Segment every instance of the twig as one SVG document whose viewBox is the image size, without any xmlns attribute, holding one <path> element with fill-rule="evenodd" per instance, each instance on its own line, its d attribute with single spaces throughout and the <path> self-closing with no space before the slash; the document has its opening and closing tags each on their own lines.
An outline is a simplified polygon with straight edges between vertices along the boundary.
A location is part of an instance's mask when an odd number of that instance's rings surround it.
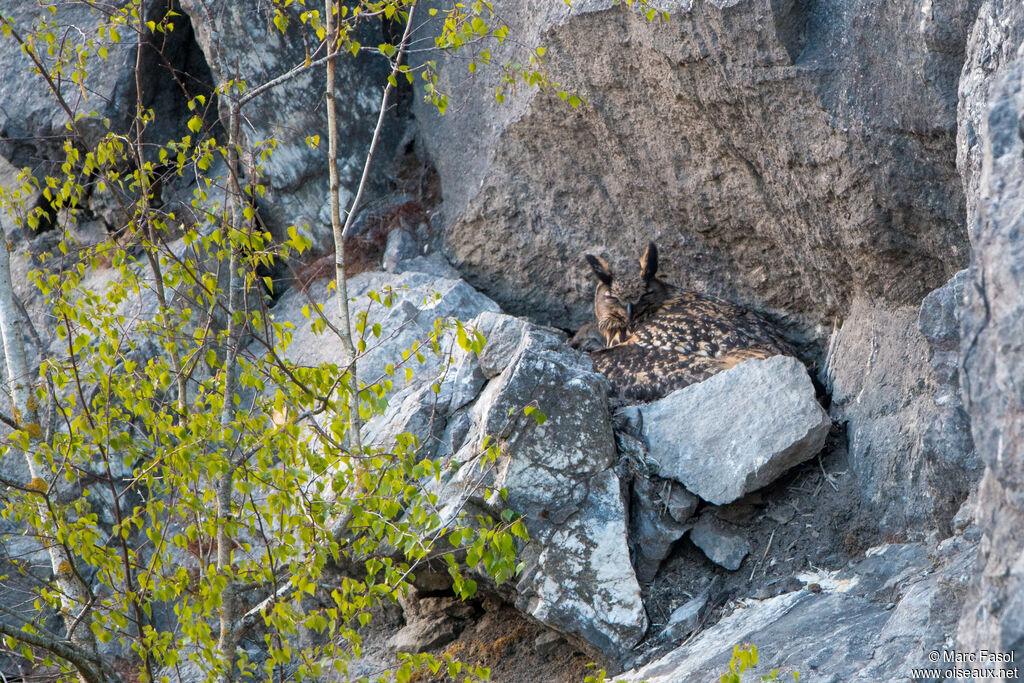
<svg viewBox="0 0 1024 683">
<path fill-rule="evenodd" d="M 754 576 L 756 572 L 757 568 L 762 566 L 771 547 L 777 528 L 772 530 L 770 537 L 763 554 L 762 557 L 754 567 L 748 580 L 753 580 Z"/>
<path fill-rule="evenodd" d="M 838 491 L 838 485 L 833 481 L 834 477 L 826 472 L 823 466 L 822 460 L 819 453 L 817 460 L 823 476 L 826 482 L 832 487 L 834 491 Z"/>
<path fill-rule="evenodd" d="M 355 217 L 368 178 L 376 147 L 378 143 L 387 109 L 387 104 L 394 87 L 392 83 L 397 82 L 403 58 L 406 52 L 413 23 L 413 19 L 416 7 L 415 3 L 410 7 L 404 32 L 394 64 L 383 93 L 379 115 L 356 194 L 348 211 L 342 233 L 342 239 L 347 237 Z M 333 93 L 329 93 L 332 98 Z"/>
</svg>

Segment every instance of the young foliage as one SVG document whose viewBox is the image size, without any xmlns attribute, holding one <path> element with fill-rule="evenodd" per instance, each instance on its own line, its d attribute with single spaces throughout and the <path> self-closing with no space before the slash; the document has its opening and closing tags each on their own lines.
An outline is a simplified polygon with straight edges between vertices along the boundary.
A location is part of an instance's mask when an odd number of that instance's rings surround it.
<svg viewBox="0 0 1024 683">
<path fill-rule="evenodd" d="M 428 562 L 444 563 L 461 598 L 473 597 L 481 575 L 500 584 L 521 569 L 515 562 L 516 544 L 529 538 L 516 514 L 442 517 L 432 486 L 452 465 L 424 455 L 414 435 L 400 434 L 387 448 L 363 448 L 355 437 L 361 420 L 384 411 L 398 372 L 407 380 L 428 353 L 449 356 L 454 345 L 478 354 L 485 339 L 457 321 L 443 320 L 391 364 L 386 377 L 367 383 L 355 373 L 358 356 L 372 347 L 395 296 L 388 291 L 372 295 L 352 326 L 354 351 L 345 363 L 304 366 L 288 359 L 293 331 L 265 309 L 274 284 L 260 274 L 312 246 L 294 226 L 279 244 L 260 226 L 257 213 L 263 166 L 277 142 L 245 140 L 239 126 L 242 109 L 274 84 L 221 83 L 214 94 L 230 112 L 222 128 L 212 125 L 213 98 L 193 96 L 186 134 L 158 145 L 143 140 L 156 115 L 139 103 L 130 130 L 116 130 L 98 115 L 72 110 L 63 83 L 87 86 L 91 59 L 104 59 L 120 41 L 174 30 L 174 12 L 159 22 L 147 21 L 137 1 L 108 12 L 92 34 L 66 40 L 54 14 L 24 28 L 0 18 L 4 34 L 17 43 L 69 118 L 58 172 L 22 172 L 15 186 L 0 191 L 0 201 L 17 229 L 33 231 L 52 218 L 63 235 L 53 250 L 38 253 L 31 277 L 49 322 L 34 338 L 35 376 L 28 385 L 26 407 L 13 409 L 3 458 L 23 457 L 37 475 L 28 481 L 6 480 L 3 507 L 5 571 L 36 595 L 32 609 L 9 612 L 1 627 L 7 647 L 34 663 L 94 682 L 117 680 L 123 671 L 149 682 L 189 663 L 207 680 L 313 678 L 344 665 L 360 651 L 360 630 L 380 603 L 394 600 Z M 395 0 L 338 6 L 338 27 L 329 32 L 317 9 L 303 9 L 298 18 L 322 41 L 313 55 L 362 51 L 352 36 L 357 22 L 376 17 L 407 19 L 416 3 Z M 91 247 L 75 243 L 73 228 L 99 200 L 119 208 L 121 231 Z M 161 181 L 186 174 L 197 178 L 192 205 L 200 219 L 193 224 L 154 206 Z M 424 667 L 472 680 L 488 678 L 486 669 L 418 654 L 403 658 L 391 677 L 406 681 Z M 346 335 L 317 306 L 305 309 L 314 331 Z M 382 45 L 372 48 L 393 64 L 392 77 L 412 75 L 401 63 L 401 47 Z M 275 2 L 273 29 L 286 30 L 300 2 Z M 50 616 L 65 614 L 67 630 L 55 629 Z M 495 445 L 486 446 L 484 465 L 500 456 Z M 315 66 L 313 57 L 284 76 Z M 39 564 L 49 551 L 52 576 Z"/>
<path fill-rule="evenodd" d="M 473 597 L 481 577 L 500 584 L 521 570 L 514 553 L 529 533 L 513 511 L 471 517 L 461 510 L 442 519 L 434 484 L 450 474 L 453 464 L 427 456 L 413 434 L 401 434 L 385 447 L 364 447 L 359 441 L 360 422 L 385 410 L 396 383 L 409 382 L 430 353 L 449 360 L 454 348 L 479 354 L 486 340 L 459 321 L 442 320 L 389 364 L 385 376 L 368 381 L 358 375 L 359 358 L 380 341 L 395 292 L 376 292 L 353 310 L 341 265 L 337 273 L 338 318 L 312 303 L 303 310 L 314 333 L 341 336 L 348 350 L 342 362 L 303 366 L 289 358 L 294 328 L 275 319 L 266 306 L 275 286 L 265 273 L 314 247 L 300 225 L 276 241 L 258 218 L 265 166 L 279 142 L 246 138 L 241 124 L 246 106 L 259 106 L 263 94 L 348 54 L 371 53 L 389 64 L 375 141 L 393 88 L 421 79 L 424 97 L 444 113 L 449 97 L 441 91 L 434 59 L 412 68 L 404 59 L 415 23 L 417 0 L 362 0 L 314 7 L 303 0 L 275 0 L 268 4 L 268 30 L 282 34 L 300 26 L 308 45 L 306 60 L 262 84 L 229 78 L 210 93 L 191 95 L 182 136 L 154 143 L 155 113 L 138 100 L 129 127 L 120 129 L 88 109 L 90 71 L 130 40 L 140 60 L 143 43 L 182 25 L 175 11 L 149 20 L 140 0 L 114 5 L 89 4 L 101 16 L 92 30 L 60 25 L 59 2 L 42 0 L 36 22 L 22 26 L 0 13 L 0 32 L 16 44 L 68 121 L 58 158 L 50 169 L 23 169 L 12 187 L 0 188 L 0 206 L 25 235 L 49 226 L 62 237 L 34 255 L 32 278 L 47 325 L 37 330 L 17 307 L 6 258 L 0 258 L 0 311 L 13 409 L 0 418 L 12 430 L 0 451 L 5 463 L 21 458 L 31 476 L 4 478 L 0 502 L 3 581 L 14 580 L 34 597 L 29 608 L 0 607 L 0 630 L 7 648 L 31 663 L 91 682 L 163 679 L 188 663 L 206 680 L 304 680 L 338 672 L 361 651 L 361 631 L 377 607 L 396 598 L 428 563 L 446 567 L 459 597 Z M 511 37 L 490 1 L 435 4 L 439 27 L 433 45 L 438 52 L 470 51 L 470 72 L 491 62 L 491 49 Z M 525 59 L 499 64 L 498 100 L 527 86 L 548 89 L 575 108 L 584 100 L 552 80 L 545 68 L 545 48 L 527 47 Z M 404 681 L 445 669 L 451 678 L 485 680 L 490 672 L 451 659 L 409 654 L 381 679 Z M 111 238 L 87 247 L 74 241 L 74 228 L 100 203 L 118 215 Z M 191 221 L 159 207 L 160 185 L 187 176 L 195 179 Z M 399 44 L 360 45 L 356 35 L 362 22 L 397 21 L 406 27 Z M 357 211 L 374 146 L 342 226 L 337 181 L 332 182 L 337 252 Z M 496 444 L 485 443 L 482 467 L 501 457 Z M 522 407 L 540 425 L 547 418 L 534 406 Z M 647 0 L 626 1 L 654 19 Z M 32 342 L 28 351 L 17 349 L 26 331 Z M 305 142 L 318 149 L 321 136 L 312 133 Z M 328 153 L 335 158 L 334 135 L 328 135 Z"/>
<path fill-rule="evenodd" d="M 719 678 L 720 683 L 743 683 L 743 674 L 755 668 L 758 662 L 758 651 L 755 645 L 746 644 L 742 646 L 738 645 L 734 647 L 733 654 L 729 664 L 729 671 Z M 767 674 L 760 675 L 759 681 L 778 681 L 778 670 L 773 670 Z M 799 681 L 799 673 L 792 671 L 791 675 L 795 681 Z"/>
</svg>

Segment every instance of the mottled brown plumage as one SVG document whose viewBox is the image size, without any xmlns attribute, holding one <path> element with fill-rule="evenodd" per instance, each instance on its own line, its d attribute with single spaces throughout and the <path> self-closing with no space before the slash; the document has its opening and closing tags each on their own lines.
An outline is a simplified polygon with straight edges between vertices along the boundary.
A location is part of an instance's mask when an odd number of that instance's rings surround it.
<svg viewBox="0 0 1024 683">
<path fill-rule="evenodd" d="M 618 396 L 637 401 L 655 400 L 675 390 L 703 380 L 744 360 L 782 355 L 792 355 L 792 351 L 772 325 L 752 312 L 722 299 L 692 292 L 681 292 L 657 277 L 658 259 L 656 246 L 652 242 L 641 259 L 642 295 L 628 306 L 627 333 L 616 336 L 620 341 L 608 343 L 606 348 L 591 353 L 596 369 L 609 377 Z M 603 260 L 587 256 L 608 296 L 614 297 L 612 273 Z M 606 317 L 605 328 L 621 328 L 621 314 L 609 307 L 600 308 L 595 296 L 595 312 L 598 318 L 598 327 L 602 328 L 602 316 Z M 594 262 L 601 264 L 600 274 Z"/>
<path fill-rule="evenodd" d="M 745 360 L 770 357 L 777 353 L 759 349 L 747 349 L 735 351 L 716 358 L 691 354 L 681 354 L 667 349 L 637 346 L 628 342 L 591 352 L 594 367 L 611 381 L 615 396 L 631 401 L 648 402 L 661 398 L 674 391 L 704 380 Z"/>
<path fill-rule="evenodd" d="M 624 341 L 641 347 L 667 349 L 682 354 L 691 354 L 715 358 L 737 351 L 755 348 L 773 352 L 769 355 L 787 355 L 791 353 L 787 345 L 769 323 L 748 310 L 724 300 L 692 292 L 684 292 L 667 300 L 638 324 L 631 320 L 631 333 Z"/>
</svg>

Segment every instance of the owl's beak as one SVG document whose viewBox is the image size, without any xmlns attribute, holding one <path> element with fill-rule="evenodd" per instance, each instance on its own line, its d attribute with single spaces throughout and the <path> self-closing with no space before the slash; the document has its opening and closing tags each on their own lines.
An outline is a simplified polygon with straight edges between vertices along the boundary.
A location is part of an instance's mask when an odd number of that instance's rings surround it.
<svg viewBox="0 0 1024 683">
<path fill-rule="evenodd" d="M 626 308 L 627 316 L 627 320 L 631 320 L 632 318 L 632 308 L 633 304 L 630 302 L 631 303 L 627 303 Z"/>
</svg>

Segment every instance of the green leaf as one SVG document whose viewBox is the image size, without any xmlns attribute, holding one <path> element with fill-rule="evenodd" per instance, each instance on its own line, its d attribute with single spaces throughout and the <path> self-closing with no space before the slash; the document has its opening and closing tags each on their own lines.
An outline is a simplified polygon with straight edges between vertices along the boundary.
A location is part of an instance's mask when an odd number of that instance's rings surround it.
<svg viewBox="0 0 1024 683">
<path fill-rule="evenodd" d="M 524 540 L 529 541 L 529 536 L 527 531 L 521 520 L 517 520 L 510 528 L 511 533 L 517 537 Z"/>
</svg>

